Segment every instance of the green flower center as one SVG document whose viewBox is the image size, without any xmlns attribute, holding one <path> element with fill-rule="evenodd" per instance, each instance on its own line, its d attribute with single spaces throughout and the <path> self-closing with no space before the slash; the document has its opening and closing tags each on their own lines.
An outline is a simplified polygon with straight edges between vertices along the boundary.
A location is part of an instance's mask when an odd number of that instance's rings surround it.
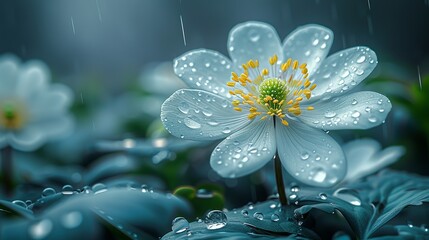
<svg viewBox="0 0 429 240">
<path fill-rule="evenodd" d="M 268 78 L 270 79 L 265 79 L 259 86 L 259 98 L 264 100 L 267 104 L 268 102 L 269 107 L 275 110 L 281 109 L 281 105 L 280 102 L 283 103 L 288 93 L 286 82 L 282 80 L 275 78 Z"/>
<path fill-rule="evenodd" d="M 20 129 L 23 125 L 25 121 L 25 115 L 22 107 L 19 103 L 11 102 L 7 101 L 9 102 L 6 102 L 0 103 L 0 128 L 2 127 L 8 129 L 14 129 L 12 130 Z"/>
</svg>

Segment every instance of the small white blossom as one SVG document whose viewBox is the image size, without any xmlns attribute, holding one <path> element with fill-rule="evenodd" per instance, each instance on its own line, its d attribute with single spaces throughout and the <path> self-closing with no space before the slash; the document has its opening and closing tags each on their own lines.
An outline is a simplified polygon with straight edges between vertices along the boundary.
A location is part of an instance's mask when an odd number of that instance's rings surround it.
<svg viewBox="0 0 429 240">
<path fill-rule="evenodd" d="M 9 145 L 16 149 L 24 151 L 31 151 L 38 148 L 49 140 L 53 140 L 66 134 L 70 131 L 73 125 L 73 121 L 68 112 L 68 108 L 72 100 L 72 94 L 69 88 L 60 84 L 49 84 L 50 76 L 48 68 L 44 63 L 34 60 L 22 63 L 15 56 L 9 55 L 0 56 L 0 148 Z"/>
</svg>

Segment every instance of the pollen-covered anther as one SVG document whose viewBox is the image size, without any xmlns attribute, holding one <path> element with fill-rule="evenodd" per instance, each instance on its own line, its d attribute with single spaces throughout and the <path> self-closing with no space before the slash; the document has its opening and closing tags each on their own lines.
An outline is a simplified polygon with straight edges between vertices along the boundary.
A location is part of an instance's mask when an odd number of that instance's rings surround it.
<svg viewBox="0 0 429 240">
<path fill-rule="evenodd" d="M 259 116 L 259 120 L 264 120 L 270 117 L 278 117 L 281 121 L 283 125 L 288 126 L 287 115 L 286 113 L 298 116 L 305 110 L 309 111 L 314 110 L 314 106 L 308 106 L 301 108 L 300 104 L 305 102 L 305 99 L 310 99 L 312 90 L 317 86 L 310 81 L 307 65 L 306 63 L 300 63 L 296 60 L 290 58 L 283 62 L 279 62 L 278 55 L 274 55 L 267 60 L 271 66 L 270 68 L 259 69 L 259 61 L 255 59 L 251 59 L 242 65 L 243 71 L 240 75 L 235 72 L 231 73 L 231 81 L 226 84 L 229 87 L 234 88 L 228 92 L 235 98 L 232 102 L 233 109 L 240 112 L 244 109 L 248 109 L 249 113 L 247 117 L 252 120 Z M 236 89 L 236 83 L 239 83 L 242 87 Z"/>
</svg>

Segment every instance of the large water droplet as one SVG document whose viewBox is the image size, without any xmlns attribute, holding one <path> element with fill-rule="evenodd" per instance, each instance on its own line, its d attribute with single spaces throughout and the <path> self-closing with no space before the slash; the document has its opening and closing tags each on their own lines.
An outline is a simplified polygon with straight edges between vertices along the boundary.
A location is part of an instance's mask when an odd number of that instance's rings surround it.
<svg viewBox="0 0 429 240">
<path fill-rule="evenodd" d="M 261 212 L 255 212 L 253 215 L 254 218 L 259 220 L 263 220 L 264 216 Z"/>
<path fill-rule="evenodd" d="M 52 188 L 45 188 L 42 192 L 42 197 L 45 197 L 50 196 L 56 194 L 56 191 Z"/>
<path fill-rule="evenodd" d="M 205 220 L 204 221 L 207 226 L 207 229 L 213 230 L 223 228 L 226 224 L 227 226 L 227 217 L 224 212 L 217 210 L 213 210 L 208 213 Z"/>
<path fill-rule="evenodd" d="M 307 160 L 309 158 L 309 154 L 307 152 L 303 152 L 300 157 L 301 157 L 302 160 Z"/>
<path fill-rule="evenodd" d="M 358 206 L 362 205 L 361 204 L 361 200 L 358 193 L 355 190 L 346 188 L 340 188 L 335 191 L 333 195 L 343 200 L 348 202 L 353 205 Z"/>
<path fill-rule="evenodd" d="M 221 131 L 223 132 L 221 133 L 227 134 L 231 132 L 231 129 L 228 127 L 227 127 Z"/>
<path fill-rule="evenodd" d="M 94 193 L 95 194 L 99 194 L 107 191 L 107 187 L 105 185 L 101 183 L 98 183 L 92 186 L 92 190 Z"/>
<path fill-rule="evenodd" d="M 203 110 L 202 112 L 205 116 L 209 117 L 213 115 L 213 113 L 208 110 Z"/>
<path fill-rule="evenodd" d="M 34 239 L 42 239 L 46 237 L 51 231 L 53 227 L 53 226 L 52 222 L 48 219 L 45 219 L 32 225 L 29 229 L 29 235 Z"/>
<path fill-rule="evenodd" d="M 358 63 L 363 63 L 365 61 L 366 57 L 363 55 L 362 55 L 355 61 Z"/>
<path fill-rule="evenodd" d="M 319 39 L 315 39 L 314 41 L 313 39 L 312 45 L 315 46 L 319 43 Z"/>
<path fill-rule="evenodd" d="M 325 172 L 322 168 L 318 168 L 313 171 L 315 172 L 313 177 L 313 181 L 320 183 L 321 183 L 325 180 L 327 175 L 326 170 Z"/>
<path fill-rule="evenodd" d="M 368 117 L 368 121 L 372 123 L 378 122 L 376 121 L 378 120 L 374 115 L 373 117 L 372 115 Z"/>
<path fill-rule="evenodd" d="M 342 78 L 347 78 L 345 77 L 349 76 L 350 72 L 348 70 L 344 70 L 342 74 L 341 75 Z"/>
<path fill-rule="evenodd" d="M 189 111 L 189 107 L 188 103 L 184 102 L 181 102 L 178 107 L 179 111 L 180 111 L 185 114 L 187 114 Z"/>
<path fill-rule="evenodd" d="M 26 208 L 27 208 L 27 204 L 23 201 L 21 200 L 15 200 L 13 201 L 12 202 L 12 203 L 21 207 Z"/>
<path fill-rule="evenodd" d="M 361 115 L 359 111 L 354 111 L 351 115 L 353 118 L 357 118 Z"/>
<path fill-rule="evenodd" d="M 176 217 L 172 222 L 172 231 L 177 234 L 184 232 L 189 229 L 189 223 L 185 218 L 181 217 Z"/>
<path fill-rule="evenodd" d="M 185 118 L 184 120 L 184 124 L 188 127 L 192 129 L 197 129 L 201 128 L 201 124 L 189 118 Z"/>
<path fill-rule="evenodd" d="M 64 185 L 62 188 L 62 194 L 65 195 L 72 195 L 73 193 L 73 187 L 70 185 Z"/>
<path fill-rule="evenodd" d="M 359 102 L 355 99 L 353 99 L 351 104 L 354 105 L 355 105 Z"/>
<path fill-rule="evenodd" d="M 336 116 L 336 113 L 332 111 L 329 111 L 325 112 L 324 116 L 327 118 L 332 118 Z"/>
</svg>

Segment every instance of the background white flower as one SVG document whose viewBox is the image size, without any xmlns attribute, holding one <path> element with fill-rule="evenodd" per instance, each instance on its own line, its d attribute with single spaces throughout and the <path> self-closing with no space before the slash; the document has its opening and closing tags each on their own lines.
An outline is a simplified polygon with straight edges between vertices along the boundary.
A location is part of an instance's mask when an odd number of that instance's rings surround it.
<svg viewBox="0 0 429 240">
<path fill-rule="evenodd" d="M 405 154 L 405 148 L 401 146 L 392 146 L 382 149 L 380 143 L 373 139 L 359 139 L 357 140 L 351 141 L 343 145 L 343 149 L 347 160 L 347 174 L 343 181 L 346 182 L 352 182 L 357 179 L 367 176 L 376 172 L 396 162 L 399 158 Z"/>
<path fill-rule="evenodd" d="M 381 124 L 391 109 L 390 101 L 383 95 L 373 92 L 359 92 L 342 96 L 367 77 L 376 66 L 377 60 L 375 53 L 367 47 L 356 47 L 344 50 L 326 58 L 333 41 L 333 33 L 328 29 L 318 25 L 307 25 L 297 29 L 287 36 L 283 45 L 272 26 L 257 22 L 247 22 L 234 27 L 229 34 L 228 49 L 232 61 L 218 52 L 202 49 L 188 52 L 175 60 L 175 71 L 189 86 L 199 90 L 178 90 L 162 105 L 161 118 L 167 130 L 174 135 L 182 138 L 196 140 L 212 140 L 226 138 L 216 148 L 211 157 L 211 167 L 224 177 L 239 177 L 250 173 L 260 168 L 270 161 L 277 150 L 284 167 L 291 175 L 304 183 L 317 186 L 330 186 L 340 181 L 346 173 L 346 164 L 341 147 L 324 130 L 347 129 L 366 129 Z M 286 95 L 285 102 L 276 103 L 261 90 L 261 86 L 271 88 Z M 237 87 L 232 91 L 228 91 L 226 84 Z M 274 79 L 274 85 L 267 84 L 267 80 Z M 275 117 L 276 129 L 274 125 L 271 116 Z M 285 88 L 275 84 L 287 84 Z M 252 75 L 250 70 L 255 70 L 256 74 Z M 289 77 L 293 79 L 292 83 L 287 81 Z M 270 105 L 266 109 L 263 102 Z M 298 94 L 291 94 L 296 89 Z M 267 121 L 259 121 L 268 117 Z"/>
<path fill-rule="evenodd" d="M 72 119 L 68 112 L 68 108 L 72 100 L 72 91 L 67 87 L 60 84 L 49 84 L 50 78 L 50 74 L 48 68 L 44 63 L 34 60 L 22 64 L 17 57 L 10 55 L 5 55 L 0 58 L 0 148 L 9 145 L 16 149 L 24 151 L 31 151 L 37 149 L 47 141 L 60 137 L 68 133 L 72 129 L 73 123 Z"/>
</svg>

